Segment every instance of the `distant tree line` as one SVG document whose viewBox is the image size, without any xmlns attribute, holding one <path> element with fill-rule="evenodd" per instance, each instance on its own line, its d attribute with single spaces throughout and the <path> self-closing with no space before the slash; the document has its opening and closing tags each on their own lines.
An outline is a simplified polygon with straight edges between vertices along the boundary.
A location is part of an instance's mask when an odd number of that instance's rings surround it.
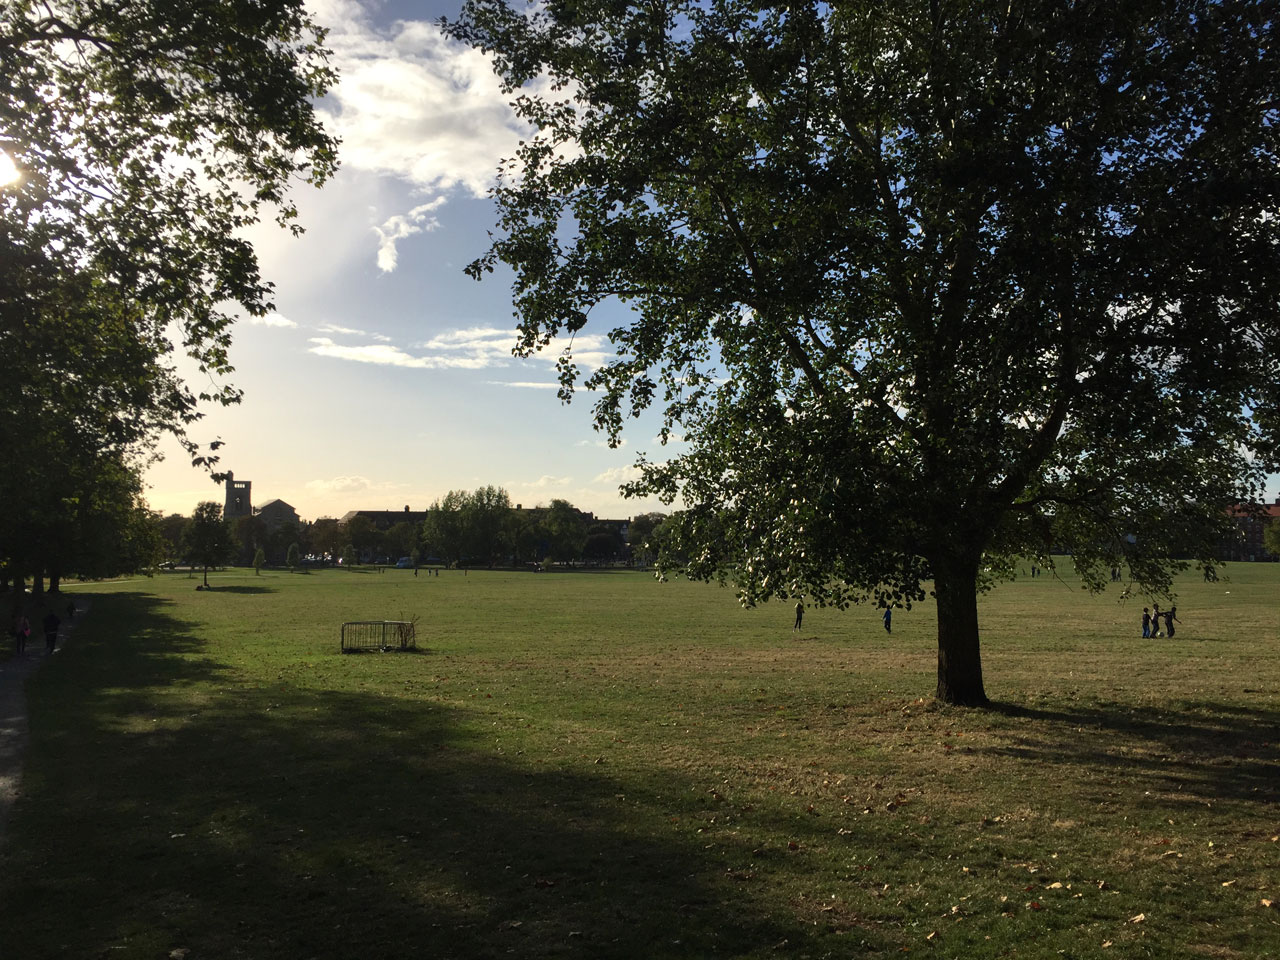
<svg viewBox="0 0 1280 960">
<path fill-rule="evenodd" d="M 190 518 L 177 513 L 149 519 L 160 553 L 174 561 L 196 566 L 286 564 L 297 567 L 307 557 L 347 563 L 392 562 L 407 556 L 417 562 L 459 566 L 521 566 L 533 563 L 575 564 L 584 563 L 651 562 L 656 556 L 660 531 L 666 516 L 660 513 L 643 514 L 630 520 L 626 538 L 618 523 L 600 521 L 561 498 L 533 508 L 513 507 L 507 490 L 488 485 L 472 491 L 454 490 L 432 503 L 422 523 L 406 520 L 382 527 L 367 516 L 357 514 L 344 523 L 330 517 L 303 524 L 284 523 L 270 528 L 258 515 L 223 521 L 218 503 L 201 503 Z M 209 530 L 215 522 L 223 532 L 215 537 Z"/>
</svg>

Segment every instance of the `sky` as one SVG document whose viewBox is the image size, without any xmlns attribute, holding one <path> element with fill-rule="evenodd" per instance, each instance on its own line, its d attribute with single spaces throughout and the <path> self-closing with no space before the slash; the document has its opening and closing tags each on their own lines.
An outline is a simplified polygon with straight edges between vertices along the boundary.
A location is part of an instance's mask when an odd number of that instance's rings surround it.
<svg viewBox="0 0 1280 960">
<path fill-rule="evenodd" d="M 591 428 L 591 395 L 581 391 L 567 407 L 556 397 L 555 349 L 529 361 L 510 356 L 515 339 L 509 273 L 474 282 L 463 267 L 485 252 L 498 214 L 487 192 L 498 164 L 526 134 L 510 108 L 484 55 L 443 38 L 434 21 L 457 13 L 457 3 L 313 0 L 307 4 L 324 27 L 340 79 L 320 107 L 325 126 L 342 140 L 340 173 L 319 191 L 301 184 L 294 192 L 305 236 L 296 239 L 270 222 L 251 233 L 265 276 L 275 284 L 275 313 L 237 322 L 231 357 L 243 401 L 231 408 L 210 408 L 191 433 L 197 441 L 223 440 L 218 467 L 251 482 L 254 505 L 282 498 L 307 521 L 356 509 L 424 509 L 450 490 L 495 485 L 507 489 L 513 503 L 531 506 L 562 498 L 601 517 L 623 518 L 664 507 L 656 500 L 623 500 L 618 486 L 633 476 L 637 452 L 661 459 L 657 417 L 632 421 L 618 450 Z M 223 501 L 223 491 L 172 442 L 164 442 L 164 459 L 147 470 L 147 499 L 153 510 L 190 514 L 200 500 Z M 578 335 L 572 351 L 581 371 L 589 372 L 607 356 L 607 328 Z"/>
<path fill-rule="evenodd" d="M 319 107 L 327 128 L 342 139 L 338 176 L 318 191 L 300 184 L 294 195 L 306 234 L 298 239 L 269 222 L 252 233 L 264 275 L 275 283 L 275 313 L 236 324 L 231 382 L 245 392 L 239 406 L 211 409 L 190 435 L 198 441 L 223 440 L 219 468 L 251 482 L 255 506 L 279 497 L 308 521 L 353 510 L 422 510 L 451 490 L 493 485 L 507 489 L 513 503 L 531 507 L 560 497 L 600 517 L 623 518 L 665 507 L 656 500 L 623 500 L 618 485 L 633 477 L 637 453 L 659 461 L 674 451 L 659 446 L 657 416 L 628 422 L 622 448 L 612 450 L 590 424 L 591 395 L 581 391 L 567 407 L 556 398 L 555 349 L 527 361 L 510 356 L 515 339 L 508 273 L 473 281 L 462 269 L 486 250 L 497 212 L 487 193 L 498 164 L 528 132 L 516 119 L 483 54 L 444 39 L 434 22 L 457 13 L 457 0 L 308 0 L 316 20 L 325 27 L 339 81 Z M 160 447 L 166 458 L 148 469 L 146 498 L 153 509 L 189 515 L 201 500 L 223 501 L 223 491 L 170 440 Z M 575 339 L 572 355 L 586 373 L 607 357 L 608 314 Z M 1268 479 L 1268 500 L 1280 496 L 1280 477 Z"/>
</svg>

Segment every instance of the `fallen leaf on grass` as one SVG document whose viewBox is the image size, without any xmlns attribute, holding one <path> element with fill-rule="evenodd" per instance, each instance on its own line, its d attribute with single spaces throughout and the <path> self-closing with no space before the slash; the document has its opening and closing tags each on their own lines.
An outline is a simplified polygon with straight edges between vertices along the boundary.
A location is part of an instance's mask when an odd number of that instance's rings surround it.
<svg viewBox="0 0 1280 960">
<path fill-rule="evenodd" d="M 1114 945 L 1112 941 L 1104 941 L 1102 944 L 1102 948 L 1109 948 Z"/>
<path fill-rule="evenodd" d="M 1049 885 L 1049 889 L 1061 889 L 1064 885 L 1060 882 L 1055 882 Z"/>
<path fill-rule="evenodd" d="M 1222 887 L 1229 887 L 1235 885 L 1236 880 L 1227 881 L 1222 883 Z"/>
<path fill-rule="evenodd" d="M 1145 913 L 1141 913 L 1134 916 L 1129 919 L 1128 923 L 1140 923 L 1145 921 Z"/>
<path fill-rule="evenodd" d="M 1271 899 L 1260 899 L 1260 905 L 1266 908 L 1270 908 L 1273 907 L 1274 903 Z"/>
</svg>

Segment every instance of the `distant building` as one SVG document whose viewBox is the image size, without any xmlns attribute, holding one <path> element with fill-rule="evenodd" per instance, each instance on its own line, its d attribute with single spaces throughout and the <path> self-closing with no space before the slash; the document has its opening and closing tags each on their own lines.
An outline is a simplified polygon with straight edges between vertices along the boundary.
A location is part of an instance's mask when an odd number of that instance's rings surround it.
<svg viewBox="0 0 1280 960">
<path fill-rule="evenodd" d="M 301 526 L 301 520 L 295 509 L 285 501 L 278 499 L 272 499 L 254 511 L 257 516 L 261 518 L 267 529 L 273 531 L 287 523 L 297 526 Z"/>
<path fill-rule="evenodd" d="M 384 531 L 400 523 L 406 522 L 419 525 L 424 521 L 427 515 L 427 511 L 412 511 L 407 504 L 402 511 L 386 510 L 350 510 L 339 519 L 339 523 L 345 527 L 355 517 L 363 517 L 369 519 L 377 530 Z"/>
<path fill-rule="evenodd" d="M 1221 559 L 1227 561 L 1279 560 L 1264 547 L 1263 532 L 1269 523 L 1280 523 L 1280 497 L 1275 504 L 1242 505 L 1231 509 L 1240 533 L 1239 539 L 1225 542 L 1220 546 Z"/>
<path fill-rule="evenodd" d="M 233 473 L 228 470 L 225 481 L 225 491 L 224 520 L 231 521 L 243 517 L 253 515 L 251 495 L 252 481 L 235 481 Z"/>
</svg>

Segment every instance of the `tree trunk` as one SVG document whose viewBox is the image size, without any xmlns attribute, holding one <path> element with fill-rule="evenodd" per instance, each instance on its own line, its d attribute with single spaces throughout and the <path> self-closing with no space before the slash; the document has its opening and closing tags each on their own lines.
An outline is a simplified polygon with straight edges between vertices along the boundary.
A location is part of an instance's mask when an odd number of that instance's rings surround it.
<svg viewBox="0 0 1280 960">
<path fill-rule="evenodd" d="M 983 685 L 979 638 L 976 590 L 978 559 L 950 559 L 934 565 L 935 585 L 938 619 L 938 677 L 936 697 L 949 704 L 980 706 L 988 704 Z"/>
<path fill-rule="evenodd" d="M 207 577 L 208 567 L 206 564 L 203 568 L 203 586 L 207 588 L 208 586 L 208 581 Z"/>
</svg>

